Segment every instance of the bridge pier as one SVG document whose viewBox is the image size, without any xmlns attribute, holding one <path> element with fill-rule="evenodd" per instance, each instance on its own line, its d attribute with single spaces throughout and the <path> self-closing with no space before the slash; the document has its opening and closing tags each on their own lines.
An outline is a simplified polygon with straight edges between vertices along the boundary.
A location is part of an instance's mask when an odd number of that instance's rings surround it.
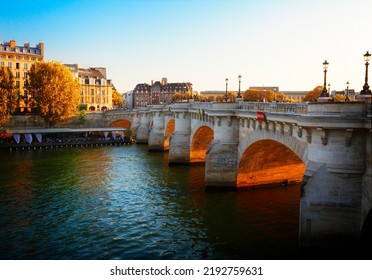
<svg viewBox="0 0 372 280">
<path fill-rule="evenodd" d="M 172 110 L 175 115 L 175 129 L 170 140 L 169 161 L 169 165 L 186 164 L 190 164 L 190 144 L 191 122 L 191 118 L 188 112 L 188 103 L 185 104 L 176 104 L 172 106 Z"/>
<path fill-rule="evenodd" d="M 365 168 L 366 138 L 363 131 L 353 131 L 346 129 L 330 129 L 318 128 L 312 130 L 308 152 L 308 160 L 303 182 L 301 188 L 300 211 L 300 247 L 329 247 L 340 248 L 357 247 L 360 235 L 361 219 L 362 185 L 362 181 Z"/>
<path fill-rule="evenodd" d="M 165 114 L 163 113 L 164 107 L 163 105 L 154 105 L 151 110 L 151 112 L 153 116 L 153 124 L 151 128 L 148 140 L 148 150 L 151 151 L 164 151 L 165 131 Z"/>
<path fill-rule="evenodd" d="M 136 143 L 143 144 L 147 144 L 149 139 L 150 127 L 150 114 L 148 110 L 139 110 L 139 114 L 141 115 L 140 125 L 137 127 L 136 134 Z"/>
<path fill-rule="evenodd" d="M 215 114 L 211 111 L 206 110 L 209 115 L 214 117 L 214 138 L 206 154 L 206 167 L 205 172 L 206 190 L 219 190 L 223 189 L 230 190 L 228 189 L 235 190 L 237 187 L 237 176 L 238 158 L 239 130 L 238 119 L 232 116 Z"/>
</svg>

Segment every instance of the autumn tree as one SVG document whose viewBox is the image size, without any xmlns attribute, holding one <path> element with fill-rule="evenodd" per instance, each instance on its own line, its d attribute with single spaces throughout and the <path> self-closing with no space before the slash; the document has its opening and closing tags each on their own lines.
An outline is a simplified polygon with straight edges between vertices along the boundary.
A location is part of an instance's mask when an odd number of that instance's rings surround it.
<svg viewBox="0 0 372 280">
<path fill-rule="evenodd" d="M 112 94 L 112 101 L 114 108 L 115 106 L 118 107 L 123 107 L 124 103 L 124 101 L 122 95 L 115 89 L 113 89 Z"/>
<path fill-rule="evenodd" d="M 230 102 L 234 102 L 236 101 L 237 93 L 232 91 L 229 91 L 228 94 L 228 99 Z"/>
<path fill-rule="evenodd" d="M 8 67 L 0 67 L 0 126 L 7 122 L 16 108 L 18 99 L 15 89 L 14 84 L 14 77 L 11 71 Z"/>
<path fill-rule="evenodd" d="M 36 102 L 36 104 L 42 117 L 45 121 L 47 126 L 49 127 L 66 120 L 72 115 L 76 113 L 79 100 L 79 84 L 77 79 L 74 79 L 69 69 L 60 63 L 58 62 L 38 62 L 33 64 L 28 72 L 27 89 Z"/>
<path fill-rule="evenodd" d="M 175 103 L 173 102 L 178 102 L 182 100 L 182 96 L 179 92 L 175 92 L 172 97 L 172 102 Z"/>
<path fill-rule="evenodd" d="M 265 101 L 270 102 L 274 100 L 274 92 L 271 90 L 266 90 L 252 89 L 248 89 L 243 93 L 243 97 L 244 101 L 258 102 L 262 102 Z"/>
<path fill-rule="evenodd" d="M 321 86 L 317 86 L 317 87 L 310 91 L 306 93 L 304 97 L 303 96 L 303 101 L 306 102 L 316 102 L 321 93 L 323 89 L 323 87 Z"/>
</svg>

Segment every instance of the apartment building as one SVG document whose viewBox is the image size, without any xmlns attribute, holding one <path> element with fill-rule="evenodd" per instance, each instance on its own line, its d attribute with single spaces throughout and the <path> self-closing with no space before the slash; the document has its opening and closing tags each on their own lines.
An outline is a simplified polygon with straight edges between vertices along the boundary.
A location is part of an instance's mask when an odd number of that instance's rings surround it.
<svg viewBox="0 0 372 280">
<path fill-rule="evenodd" d="M 137 84 L 133 92 L 133 108 L 143 107 L 148 105 L 161 104 L 171 104 L 173 101 L 173 95 L 176 93 L 180 93 L 183 98 L 188 94 L 193 92 L 192 88 L 192 84 L 188 82 L 176 83 L 168 83 L 167 78 L 162 78 L 162 81 L 153 81 L 149 84 L 145 83 Z"/>
<path fill-rule="evenodd" d="M 20 97 L 19 102 L 19 108 L 20 112 L 31 112 L 33 105 L 33 101 L 32 96 L 30 96 L 25 88 L 25 83 L 28 76 L 28 72 L 32 65 L 36 62 L 44 61 L 44 44 L 40 43 L 33 47 L 27 42 L 22 46 L 17 46 L 15 40 L 11 40 L 8 42 L 0 43 L 0 66 L 5 66 L 12 70 L 12 72 L 15 78 L 15 86 L 18 93 Z"/>
<path fill-rule="evenodd" d="M 112 109 L 112 87 L 113 89 L 112 81 L 106 77 L 106 68 L 102 67 L 79 68 L 78 64 L 63 64 L 69 68 L 74 78 L 78 78 L 80 86 L 80 106 L 83 107 L 90 111 L 99 111 L 103 110 Z"/>
</svg>

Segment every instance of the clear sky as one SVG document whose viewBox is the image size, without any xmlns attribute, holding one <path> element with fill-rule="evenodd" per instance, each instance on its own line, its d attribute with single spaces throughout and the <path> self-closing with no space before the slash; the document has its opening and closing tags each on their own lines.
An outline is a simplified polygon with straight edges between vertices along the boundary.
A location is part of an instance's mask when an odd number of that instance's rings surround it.
<svg viewBox="0 0 372 280">
<path fill-rule="evenodd" d="M 33 47 L 39 42 L 45 43 L 45 60 L 66 63 L 76 63 L 83 67 L 106 66 L 108 76 L 120 92 L 132 90 L 136 84 L 167 77 L 169 82 L 192 82 L 195 90 L 225 90 L 225 78 L 229 78 L 229 89 L 238 90 L 238 74 L 242 75 L 242 90 L 252 86 L 279 86 L 281 90 L 309 90 L 323 83 L 323 62 L 326 58 L 330 62 L 326 82 L 331 84 L 331 89 L 342 90 L 346 87 L 346 82 L 350 81 L 350 88 L 360 91 L 364 83 L 365 69 L 363 55 L 367 50 L 372 54 L 372 0 L 285 0 L 281 1 L 267 0 L 174 0 L 88 0 L 26 0 L 7 1 L 1 0 L 0 11 L 0 42 L 16 39 L 17 45 L 22 45 L 28 40 Z"/>
</svg>

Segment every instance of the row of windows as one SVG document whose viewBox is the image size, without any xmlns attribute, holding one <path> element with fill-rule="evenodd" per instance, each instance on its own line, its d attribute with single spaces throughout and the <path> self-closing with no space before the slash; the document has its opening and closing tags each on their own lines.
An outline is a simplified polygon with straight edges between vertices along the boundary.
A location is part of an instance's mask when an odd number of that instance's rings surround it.
<svg viewBox="0 0 372 280">
<path fill-rule="evenodd" d="M 23 66 L 23 70 L 26 70 L 27 71 L 29 66 L 28 63 L 24 63 Z M 15 63 L 15 69 L 18 69 L 16 70 L 20 69 L 21 63 Z M 12 69 L 13 68 L 13 64 L 12 62 L 8 62 L 8 65 L 7 63 L 8 68 Z M 3 61 L 1 61 L 0 64 L 0 66 L 5 66 L 5 62 Z"/>
<path fill-rule="evenodd" d="M 90 94 L 93 95 L 95 94 L 95 89 L 90 89 Z M 84 95 L 84 89 L 80 89 L 80 94 L 83 95 Z M 106 93 L 107 92 L 103 89 L 101 93 L 101 95 L 105 95 Z M 100 94 L 100 92 L 101 91 L 97 90 L 97 94 Z M 86 90 L 86 94 L 88 94 L 88 90 Z"/>
<path fill-rule="evenodd" d="M 2 59 L 7 59 L 5 58 L 11 59 L 22 60 L 22 59 L 25 60 L 30 60 L 31 58 L 31 61 L 36 61 L 36 59 L 37 58 L 33 57 L 30 58 L 26 56 L 26 57 L 17 56 L 15 57 L 11 55 L 8 56 L 8 57 L 5 55 L 0 55 L 1 60 Z M 40 61 L 42 61 L 42 58 L 38 58 L 37 60 Z"/>
<path fill-rule="evenodd" d="M 16 47 L 15 50 L 15 52 L 19 52 L 26 53 L 36 54 L 40 55 L 41 53 L 42 52 L 38 49 L 36 49 L 20 48 Z M 8 46 L 4 46 L 2 49 L 5 51 L 10 52 L 13 50 Z"/>
<path fill-rule="evenodd" d="M 80 79 L 80 83 L 82 84 L 89 85 L 99 85 L 97 86 L 101 85 L 104 86 L 106 85 L 106 81 L 103 79 L 91 79 L 87 78 L 85 79 Z"/>
<path fill-rule="evenodd" d="M 87 99 L 90 100 L 90 103 L 106 103 L 106 101 L 105 97 L 102 97 L 101 102 L 99 98 L 95 99 L 94 97 L 89 98 L 91 99 Z M 80 97 L 80 102 L 81 104 L 86 103 L 87 103 L 85 98 L 84 97 Z"/>
</svg>

